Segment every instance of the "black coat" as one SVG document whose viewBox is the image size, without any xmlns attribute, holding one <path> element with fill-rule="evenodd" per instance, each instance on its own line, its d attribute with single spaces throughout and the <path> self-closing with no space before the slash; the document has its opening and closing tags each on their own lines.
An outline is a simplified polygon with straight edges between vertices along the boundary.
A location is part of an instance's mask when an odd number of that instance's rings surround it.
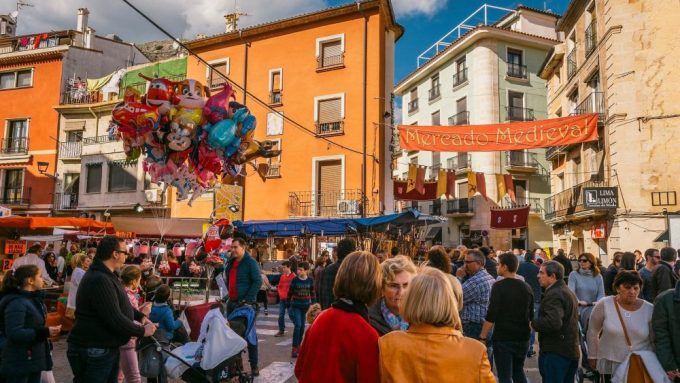
<svg viewBox="0 0 680 383">
<path fill-rule="evenodd" d="M 558 280 L 544 292 L 539 311 L 538 319 L 532 322 L 533 329 L 539 333 L 539 347 L 542 352 L 552 352 L 572 360 L 578 360 L 580 356 L 579 345 L 578 314 L 577 300 L 575 296 L 567 286 L 563 280 Z"/>
<path fill-rule="evenodd" d="M 368 311 L 369 321 L 370 325 L 378 332 L 379 336 L 382 336 L 392 331 L 392 329 L 384 318 L 382 314 L 381 307 L 381 299 L 377 303 L 369 307 Z"/>
<path fill-rule="evenodd" d="M 567 282 L 569 274 L 573 271 L 573 268 L 571 262 L 565 255 L 561 254 L 554 257 L 553 260 L 556 261 L 561 264 L 564 268 L 564 278 L 565 282 Z"/>
<path fill-rule="evenodd" d="M 603 274 L 603 280 L 605 292 L 605 296 L 615 295 L 616 293 L 613 288 L 613 283 L 615 278 L 618 273 L 619 269 L 612 264 L 607 268 Z"/>
<path fill-rule="evenodd" d="M 669 263 L 662 261 L 654 268 L 652 275 L 652 298 L 655 299 L 658 295 L 667 290 L 674 288 L 678 280 L 678 279 Z"/>
<path fill-rule="evenodd" d="M 42 301 L 44 297 L 43 292 L 29 292 L 21 290 L 5 295 L 0 302 L 0 312 L 2 316 L 0 322 L 3 335 L 7 340 L 2 351 L 2 359 L 0 363 L 0 373 L 5 376 L 18 376 L 52 369 L 52 359 L 50 353 L 49 330 L 46 326 L 47 311 Z"/>
</svg>

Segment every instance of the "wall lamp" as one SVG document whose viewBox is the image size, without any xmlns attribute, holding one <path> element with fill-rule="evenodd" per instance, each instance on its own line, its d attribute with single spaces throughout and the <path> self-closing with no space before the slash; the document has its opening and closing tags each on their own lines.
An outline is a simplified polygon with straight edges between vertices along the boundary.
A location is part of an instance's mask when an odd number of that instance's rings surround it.
<svg viewBox="0 0 680 383">
<path fill-rule="evenodd" d="M 134 206 L 133 210 L 137 213 L 140 214 L 144 212 L 144 207 L 139 203 L 138 203 Z"/>
<path fill-rule="evenodd" d="M 43 161 L 38 161 L 37 164 L 39 173 L 42 175 L 46 176 L 55 180 L 59 179 L 58 178 L 58 173 L 52 174 L 47 173 L 48 168 L 49 166 L 49 162 Z"/>
</svg>

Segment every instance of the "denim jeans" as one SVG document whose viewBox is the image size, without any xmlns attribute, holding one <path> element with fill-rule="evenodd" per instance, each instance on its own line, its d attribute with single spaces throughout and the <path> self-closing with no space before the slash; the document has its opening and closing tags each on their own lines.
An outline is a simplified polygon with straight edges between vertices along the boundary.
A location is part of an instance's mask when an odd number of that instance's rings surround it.
<svg viewBox="0 0 680 383">
<path fill-rule="evenodd" d="M 533 353 L 534 351 L 534 347 L 536 335 L 536 333 L 532 328 L 530 336 L 528 353 Z M 537 320 L 540 306 L 540 303 L 535 302 L 534 305 L 534 315 L 533 320 Z"/>
<path fill-rule="evenodd" d="M 0 381 L 7 383 L 41 383 L 41 372 L 35 372 L 37 373 L 32 373 L 25 375 L 9 376 L 4 379 L 0 378 Z"/>
<path fill-rule="evenodd" d="M 74 376 L 73 383 L 117 383 L 120 356 L 119 352 L 119 348 L 94 348 L 82 347 L 69 343 L 67 353 L 67 358 Z"/>
<path fill-rule="evenodd" d="M 539 370 L 543 383 L 573 383 L 578 366 L 578 360 L 572 360 L 564 357 L 556 353 L 550 352 L 540 352 L 538 362 Z"/>
<path fill-rule="evenodd" d="M 293 347 L 299 347 L 302 341 L 304 335 L 306 314 L 308 307 L 289 307 L 289 313 L 290 317 L 293 322 L 294 326 L 294 330 L 292 344 Z"/>
<path fill-rule="evenodd" d="M 493 350 L 497 373 L 499 383 L 527 383 L 527 379 L 523 369 L 528 347 L 528 341 L 493 341 Z"/>
<path fill-rule="evenodd" d="M 279 330 L 280 332 L 284 332 L 285 328 L 285 315 L 286 309 L 288 309 L 290 314 L 289 303 L 287 300 L 282 300 L 280 301 L 280 305 L 278 321 Z"/>
</svg>

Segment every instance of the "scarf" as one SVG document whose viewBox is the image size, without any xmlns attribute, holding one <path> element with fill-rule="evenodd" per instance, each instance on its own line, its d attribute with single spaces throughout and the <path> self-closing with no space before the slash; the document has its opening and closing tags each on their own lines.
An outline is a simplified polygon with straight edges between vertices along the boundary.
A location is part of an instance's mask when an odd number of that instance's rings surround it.
<svg viewBox="0 0 680 383">
<path fill-rule="evenodd" d="M 389 310 L 385 304 L 384 299 L 382 299 L 380 305 L 382 315 L 392 330 L 397 330 L 406 331 L 409 327 L 409 323 L 402 320 L 400 316 L 394 314 Z"/>
<path fill-rule="evenodd" d="M 368 307 L 364 304 L 360 302 L 355 302 L 349 299 L 343 298 L 339 298 L 330 305 L 334 308 L 348 312 L 358 313 L 362 318 L 368 322 Z"/>
<path fill-rule="evenodd" d="M 578 271 L 580 275 L 592 277 L 593 276 L 593 272 L 592 269 L 579 269 Z"/>
</svg>

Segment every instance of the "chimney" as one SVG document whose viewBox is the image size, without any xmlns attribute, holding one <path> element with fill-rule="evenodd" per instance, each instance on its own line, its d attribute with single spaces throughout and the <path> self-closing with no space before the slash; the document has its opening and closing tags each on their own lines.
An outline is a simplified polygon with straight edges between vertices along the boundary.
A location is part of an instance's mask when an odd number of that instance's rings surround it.
<svg viewBox="0 0 680 383">
<path fill-rule="evenodd" d="M 225 32 L 228 33 L 235 31 L 237 28 L 237 22 L 239 17 L 238 13 L 233 13 L 231 14 L 226 14 L 224 15 L 225 23 Z"/>
<path fill-rule="evenodd" d="M 77 21 L 77 25 L 76 29 L 78 32 L 85 33 L 87 29 L 88 25 L 88 20 L 89 10 L 86 8 L 79 8 L 78 10 Z"/>
<path fill-rule="evenodd" d="M 93 47 L 95 36 L 95 31 L 92 27 L 87 27 L 87 29 L 84 35 L 84 47 L 88 49 L 94 49 L 94 45 Z"/>
</svg>

